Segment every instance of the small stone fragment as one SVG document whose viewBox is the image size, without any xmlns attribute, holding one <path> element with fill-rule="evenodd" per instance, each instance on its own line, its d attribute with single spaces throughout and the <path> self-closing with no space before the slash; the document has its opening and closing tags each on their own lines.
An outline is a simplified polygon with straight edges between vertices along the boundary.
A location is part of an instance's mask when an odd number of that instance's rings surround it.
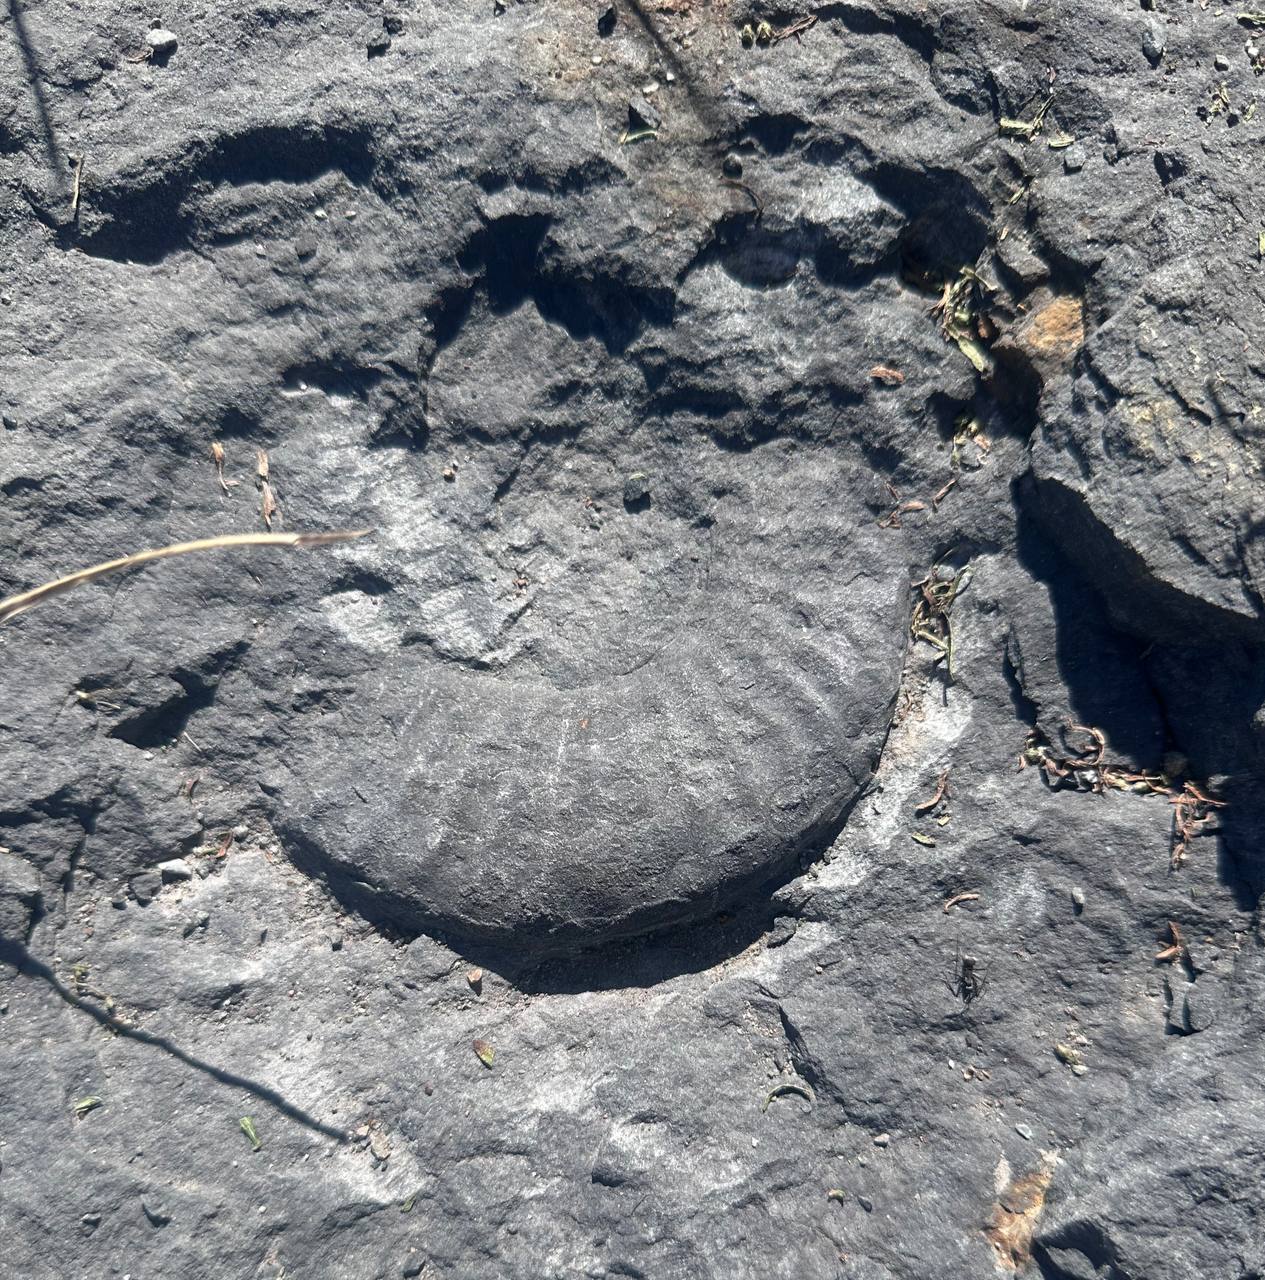
<svg viewBox="0 0 1265 1280">
<path fill-rule="evenodd" d="M 172 1216 L 159 1201 L 142 1200 L 142 1208 L 145 1215 L 152 1226 L 159 1228 L 166 1226 L 171 1222 Z"/>
<path fill-rule="evenodd" d="M 1217 54 L 1214 59 L 1214 65 L 1217 70 L 1223 72 L 1230 70 L 1231 64 L 1230 60 L 1225 54 Z"/>
<path fill-rule="evenodd" d="M 1071 898 L 1074 910 L 1079 915 L 1084 909 L 1086 899 L 1083 890 L 1078 886 L 1072 889 L 1071 894 Z"/>
<path fill-rule="evenodd" d="M 161 27 L 157 27 L 147 32 L 145 40 L 153 60 L 162 61 L 170 57 L 176 50 L 178 46 L 178 37 L 172 32 Z"/>
<path fill-rule="evenodd" d="M 623 500 L 625 504 L 631 506 L 647 499 L 650 494 L 650 485 L 649 478 L 646 473 L 638 471 L 630 474 L 625 480 L 623 488 Z"/>
<path fill-rule="evenodd" d="M 469 970 L 466 976 L 468 984 L 476 994 L 480 994 L 484 975 L 481 967 Z"/>
<path fill-rule="evenodd" d="M 864 1195 L 858 1195 L 858 1202 L 861 1208 L 867 1213 L 872 1212 L 874 1207 L 872 1199 Z"/>
<path fill-rule="evenodd" d="M 1145 56 L 1152 66 L 1157 66 L 1163 57 L 1166 45 L 1163 25 L 1157 21 L 1153 20 L 1145 25 L 1142 36 L 1142 49 Z"/>
<path fill-rule="evenodd" d="M 725 176 L 733 179 L 740 178 L 743 173 L 743 165 L 739 156 L 731 152 L 725 156 L 722 166 L 722 170 Z"/>
<path fill-rule="evenodd" d="M 158 864 L 157 869 L 165 881 L 187 881 L 193 879 L 193 870 L 184 859 L 171 859 Z"/>
<path fill-rule="evenodd" d="M 1086 159 L 1086 150 L 1080 143 L 1075 143 L 1065 150 L 1063 158 L 1064 169 L 1068 174 L 1078 172 L 1084 167 Z"/>
<path fill-rule="evenodd" d="M 889 1146 L 891 1140 L 889 1133 L 880 1133 L 873 1138 L 873 1142 L 876 1147 L 885 1148 Z"/>
<path fill-rule="evenodd" d="M 145 905 L 155 898 L 161 889 L 161 878 L 155 871 L 147 871 L 132 877 L 130 883 L 131 890 L 138 903 Z"/>
<path fill-rule="evenodd" d="M 1033 1131 L 1028 1125 L 1021 1123 L 1017 1123 L 1014 1127 L 1017 1134 L 1027 1141 L 1031 1141 L 1033 1137 Z"/>
</svg>

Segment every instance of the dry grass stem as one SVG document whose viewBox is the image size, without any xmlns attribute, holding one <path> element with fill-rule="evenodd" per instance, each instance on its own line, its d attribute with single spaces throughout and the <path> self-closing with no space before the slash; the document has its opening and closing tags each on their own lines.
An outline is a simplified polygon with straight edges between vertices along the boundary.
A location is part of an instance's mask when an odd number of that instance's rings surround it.
<svg viewBox="0 0 1265 1280">
<path fill-rule="evenodd" d="M 353 540 L 367 535 L 371 530 L 356 530 L 308 533 L 261 533 L 226 535 L 176 544 L 161 548 L 147 550 L 81 570 L 22 593 L 0 600 L 0 624 L 62 593 L 110 574 L 154 561 L 192 553 L 238 547 L 261 546 L 279 546 L 299 548 L 317 547 Z"/>
</svg>

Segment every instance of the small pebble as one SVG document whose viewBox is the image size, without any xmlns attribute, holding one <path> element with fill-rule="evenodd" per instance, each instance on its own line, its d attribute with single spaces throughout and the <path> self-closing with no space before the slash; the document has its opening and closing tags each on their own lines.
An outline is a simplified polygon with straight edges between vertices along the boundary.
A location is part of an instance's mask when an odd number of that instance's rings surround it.
<svg viewBox="0 0 1265 1280">
<path fill-rule="evenodd" d="M 314 217 L 318 220 L 326 220 L 328 216 L 326 210 L 318 207 L 314 212 Z"/>
<path fill-rule="evenodd" d="M 1086 151 L 1080 143 L 1075 143 L 1065 150 L 1063 156 L 1063 164 L 1065 172 L 1070 173 L 1079 172 L 1084 166 L 1086 159 Z"/>
<path fill-rule="evenodd" d="M 649 497 L 650 493 L 650 481 L 646 473 L 638 471 L 632 473 L 625 479 L 623 489 L 623 501 L 630 505 L 640 502 Z"/>
<path fill-rule="evenodd" d="M 592 65 L 596 67 L 600 66 L 602 63 L 602 59 L 600 55 L 593 55 L 591 59 Z"/>
<path fill-rule="evenodd" d="M 660 86 L 657 81 L 651 81 L 642 87 L 641 91 L 643 95 L 648 96 L 658 92 Z"/>
<path fill-rule="evenodd" d="M 675 73 L 670 71 L 666 73 L 665 78 L 666 82 L 670 84 L 675 82 L 676 78 Z"/>
<path fill-rule="evenodd" d="M 1026 1141 L 1031 1141 L 1033 1137 L 1033 1131 L 1027 1124 L 1019 1123 L 1014 1126 L 1016 1133 Z"/>
<path fill-rule="evenodd" d="M 1214 59 L 1214 65 L 1216 70 L 1224 72 L 1230 70 L 1231 66 L 1230 58 L 1223 54 L 1217 54 Z"/>
<path fill-rule="evenodd" d="M 82 1215 L 81 1222 L 90 1227 L 95 1227 L 102 1221 L 102 1215 L 98 1212 L 90 1212 Z"/>
<path fill-rule="evenodd" d="M 145 39 L 153 57 L 157 59 L 164 59 L 170 57 L 176 50 L 178 46 L 178 37 L 170 31 L 160 27 L 147 31 Z"/>
<path fill-rule="evenodd" d="M 873 1138 L 873 1142 L 876 1147 L 885 1148 L 889 1146 L 890 1142 L 890 1135 L 886 1133 L 882 1133 L 877 1135 Z"/>
<path fill-rule="evenodd" d="M 1071 1073 L 1077 1076 L 1084 1076 L 1089 1070 L 1088 1066 L 1082 1063 L 1078 1063 L 1071 1066 Z"/>
<path fill-rule="evenodd" d="M 1144 29 L 1142 39 L 1142 50 L 1148 61 L 1154 66 L 1158 65 L 1165 52 L 1165 39 L 1163 26 L 1158 21 L 1150 21 Z"/>
<path fill-rule="evenodd" d="M 869 1197 L 862 1195 L 858 1195 L 858 1202 L 864 1211 L 868 1213 L 873 1212 L 873 1202 Z"/>
<path fill-rule="evenodd" d="M 193 879 L 193 870 L 184 859 L 171 859 L 158 864 L 157 869 L 164 879 L 168 881 L 187 881 Z"/>
<path fill-rule="evenodd" d="M 1074 909 L 1078 914 L 1084 909 L 1085 903 L 1085 894 L 1078 885 L 1071 890 L 1071 898 Z"/>
</svg>

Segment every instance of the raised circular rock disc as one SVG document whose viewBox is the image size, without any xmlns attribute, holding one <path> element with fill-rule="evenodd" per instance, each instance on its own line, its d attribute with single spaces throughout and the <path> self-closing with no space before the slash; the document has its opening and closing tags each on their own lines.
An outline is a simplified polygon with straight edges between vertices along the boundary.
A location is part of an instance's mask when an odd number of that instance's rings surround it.
<svg viewBox="0 0 1265 1280">
<path fill-rule="evenodd" d="M 740 447 L 697 430 L 629 423 L 619 389 L 626 365 L 592 341 L 578 341 L 528 307 L 479 325 L 440 357 L 431 379 L 432 453 L 453 442 L 448 478 L 422 504 L 400 496 L 407 483 L 375 484 L 379 535 L 362 556 L 393 582 L 389 593 L 356 588 L 329 598 L 329 617 L 350 641 L 378 650 L 370 669 L 321 721 L 311 747 L 296 747 L 275 820 L 295 858 L 380 919 L 533 949 L 589 944 L 699 916 L 790 869 L 833 837 L 870 774 L 886 732 L 905 650 L 907 571 L 865 501 L 873 476 L 845 441 L 778 439 Z M 548 414 L 556 404 L 591 425 L 559 441 Z"/>
</svg>

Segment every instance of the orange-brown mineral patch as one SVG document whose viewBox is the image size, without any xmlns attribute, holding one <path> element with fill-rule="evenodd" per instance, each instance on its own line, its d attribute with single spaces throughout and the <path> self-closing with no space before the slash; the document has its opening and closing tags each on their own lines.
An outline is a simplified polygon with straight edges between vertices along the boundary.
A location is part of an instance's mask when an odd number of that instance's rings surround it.
<svg viewBox="0 0 1265 1280">
<path fill-rule="evenodd" d="M 1021 340 L 1035 355 L 1063 362 L 1069 361 L 1084 343 L 1083 305 L 1079 299 L 1068 296 L 1056 296 L 1039 310 L 1032 314 L 1022 330 Z"/>
<path fill-rule="evenodd" d="M 996 1254 L 999 1268 L 1011 1272 L 1018 1272 L 1030 1262 L 1032 1239 L 1036 1223 L 1044 1207 L 1045 1197 L 1053 1175 L 1054 1160 L 1048 1156 L 1039 1168 L 1010 1182 L 999 1194 L 986 1234 Z"/>
</svg>

